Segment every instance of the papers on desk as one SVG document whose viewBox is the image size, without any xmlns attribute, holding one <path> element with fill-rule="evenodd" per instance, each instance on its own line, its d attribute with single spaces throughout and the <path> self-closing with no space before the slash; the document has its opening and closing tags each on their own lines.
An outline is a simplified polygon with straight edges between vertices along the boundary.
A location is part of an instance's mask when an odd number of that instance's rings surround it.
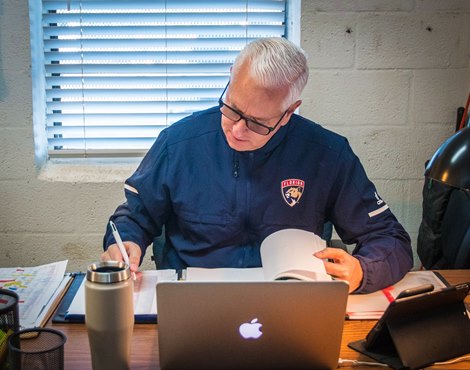
<svg viewBox="0 0 470 370">
<path fill-rule="evenodd" d="M 368 294 L 349 294 L 346 311 L 346 318 L 353 320 L 370 319 L 376 319 L 380 318 L 388 306 L 398 295 L 403 290 L 416 287 L 427 284 L 433 284 L 435 290 L 446 287 L 446 285 L 440 277 L 431 271 L 415 271 L 409 273 L 400 281 L 394 285 L 376 292 Z M 186 271 L 186 280 L 191 281 L 266 281 L 266 279 L 262 268 L 246 268 L 242 269 L 230 268 L 212 268 L 214 269 L 188 267 Z"/>
<path fill-rule="evenodd" d="M 198 282 L 209 281 L 220 281 L 224 282 L 231 281 L 235 282 L 266 281 L 263 268 L 260 267 L 256 268 L 210 268 L 188 267 L 183 273 L 183 280 Z"/>
<path fill-rule="evenodd" d="M 434 290 L 437 290 L 446 287 L 446 285 L 442 278 L 432 271 L 426 270 L 428 271 L 415 271 L 407 273 L 403 279 L 394 285 L 376 292 L 368 294 L 350 294 L 348 298 L 347 307 L 347 318 L 352 319 L 379 319 L 385 311 L 388 306 L 398 295 L 403 290 L 416 287 L 427 284 L 431 284 L 434 285 Z"/>
<path fill-rule="evenodd" d="M 138 277 L 134 282 L 134 313 L 136 321 L 141 321 L 144 317 L 146 322 L 149 317 L 151 317 L 155 320 L 157 312 L 156 299 L 156 286 L 157 282 L 166 281 L 177 281 L 177 274 L 176 270 L 150 270 L 141 272 Z M 85 312 L 85 289 L 84 289 L 86 278 L 84 278 L 67 311 L 65 319 L 72 318 L 76 319 L 82 317 L 84 318 Z"/>
<path fill-rule="evenodd" d="M 34 267 L 0 268 L 0 287 L 4 289 L 8 289 L 15 292 L 19 297 L 19 323 L 22 328 L 40 327 L 44 326 L 66 290 L 71 280 L 70 276 L 65 274 L 66 267 L 68 260 Z"/>
<path fill-rule="evenodd" d="M 0 287 L 14 291 L 19 295 L 20 299 L 19 305 L 20 325 L 24 328 L 44 326 L 50 316 L 61 300 L 72 279 L 71 275 L 65 273 L 67 260 L 35 267 L 9 268 L 0 268 Z M 431 271 L 415 271 L 409 273 L 399 282 L 392 286 L 377 292 L 366 294 L 349 294 L 346 313 L 348 319 L 379 319 L 390 303 L 403 290 L 426 284 L 433 284 L 436 290 L 446 286 L 445 282 L 435 273 Z M 141 277 L 135 281 L 134 296 L 134 305 L 136 320 L 151 316 L 153 322 L 157 313 L 155 288 L 158 281 L 172 281 L 177 280 L 177 274 L 175 270 L 158 270 L 154 271 L 143 271 Z M 202 280 L 241 281 L 256 281 L 265 280 L 263 270 L 259 268 L 245 269 L 208 269 L 188 268 L 187 280 L 194 281 Z M 84 293 L 84 278 L 68 309 L 67 316 L 80 316 L 83 321 L 85 312 Z"/>
</svg>

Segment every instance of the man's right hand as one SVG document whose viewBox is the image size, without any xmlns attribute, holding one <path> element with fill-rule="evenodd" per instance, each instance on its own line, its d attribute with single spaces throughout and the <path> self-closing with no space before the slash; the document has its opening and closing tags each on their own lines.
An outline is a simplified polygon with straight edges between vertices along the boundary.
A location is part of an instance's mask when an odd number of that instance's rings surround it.
<svg viewBox="0 0 470 370">
<path fill-rule="evenodd" d="M 130 267 L 130 272 L 137 272 L 138 270 L 141 255 L 141 251 L 140 247 L 136 243 L 128 241 L 124 241 L 123 243 L 129 257 Z M 105 252 L 102 253 L 101 258 L 102 261 L 107 261 L 111 260 L 118 261 L 123 261 L 122 255 L 117 244 L 111 244 Z"/>
</svg>

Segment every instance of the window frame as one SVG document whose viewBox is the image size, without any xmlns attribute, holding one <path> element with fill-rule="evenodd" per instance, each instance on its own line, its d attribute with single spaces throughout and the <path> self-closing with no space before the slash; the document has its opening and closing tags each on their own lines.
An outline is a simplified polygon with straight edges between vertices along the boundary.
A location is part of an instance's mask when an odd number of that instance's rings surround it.
<svg viewBox="0 0 470 370">
<path fill-rule="evenodd" d="M 109 157 L 117 159 L 118 162 L 131 163 L 136 162 L 131 158 L 136 157 L 140 160 L 148 150 L 143 151 L 137 155 L 128 153 L 124 150 L 117 150 L 112 153 L 96 153 L 91 157 L 86 155 L 70 155 L 50 156 L 48 148 L 48 140 L 46 130 L 46 101 L 45 64 L 43 38 L 42 17 L 42 1 L 34 0 L 29 0 L 29 4 L 31 52 L 32 60 L 31 66 L 32 84 L 33 110 L 33 127 L 35 162 L 38 169 L 49 163 L 69 163 L 79 164 L 94 163 L 89 161 L 90 159 L 97 160 Z M 286 0 L 286 12 L 285 37 L 298 45 L 300 44 L 300 20 L 301 0 Z M 105 159 L 103 163 L 110 163 Z"/>
</svg>

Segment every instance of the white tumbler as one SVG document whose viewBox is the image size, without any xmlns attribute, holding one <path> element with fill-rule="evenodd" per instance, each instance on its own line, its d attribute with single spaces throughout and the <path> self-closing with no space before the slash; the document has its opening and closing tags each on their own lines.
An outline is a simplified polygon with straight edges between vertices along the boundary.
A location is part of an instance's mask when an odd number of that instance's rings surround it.
<svg viewBox="0 0 470 370">
<path fill-rule="evenodd" d="M 87 269 L 85 285 L 85 319 L 88 335 L 92 360 L 92 366 L 94 370 L 125 370 L 130 369 L 130 357 L 134 320 L 133 297 L 133 282 L 129 267 L 125 262 L 112 261 L 93 263 Z"/>
</svg>

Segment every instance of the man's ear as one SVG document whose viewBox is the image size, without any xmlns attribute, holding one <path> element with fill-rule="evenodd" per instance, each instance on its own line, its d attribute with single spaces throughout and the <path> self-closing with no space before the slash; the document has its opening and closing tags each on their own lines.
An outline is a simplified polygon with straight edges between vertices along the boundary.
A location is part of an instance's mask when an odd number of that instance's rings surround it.
<svg viewBox="0 0 470 370">
<path fill-rule="evenodd" d="M 295 111 L 302 103 L 302 100 L 298 100 L 292 104 L 289 108 L 288 114 L 289 112 L 291 116 Z"/>
<path fill-rule="evenodd" d="M 302 100 L 298 100 L 292 104 L 291 105 L 288 109 L 284 119 L 283 118 L 283 123 L 280 124 L 283 126 L 288 123 L 291 117 L 291 116 L 295 111 L 302 103 Z"/>
</svg>

